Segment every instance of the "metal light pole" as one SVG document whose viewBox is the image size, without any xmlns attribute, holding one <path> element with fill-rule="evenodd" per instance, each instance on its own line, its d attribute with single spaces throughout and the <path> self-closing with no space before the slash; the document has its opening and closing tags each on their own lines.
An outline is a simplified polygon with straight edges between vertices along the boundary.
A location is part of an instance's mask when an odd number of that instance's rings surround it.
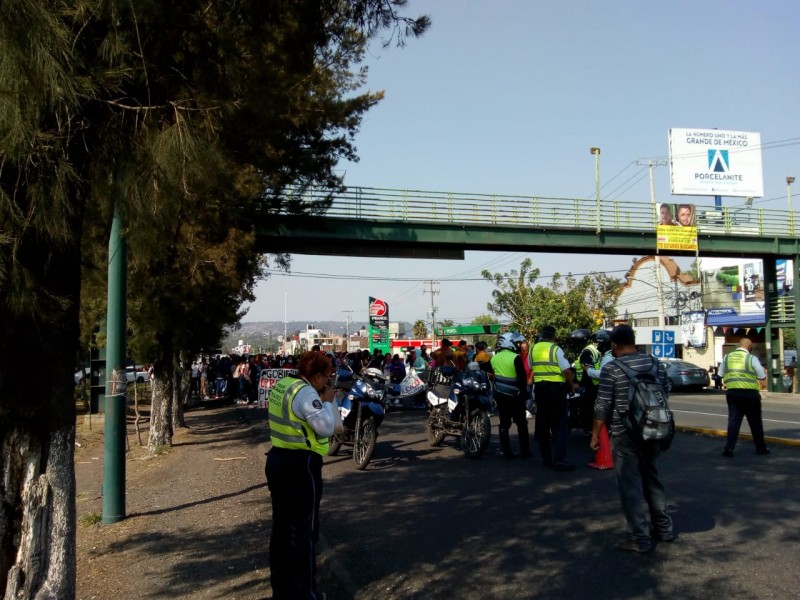
<svg viewBox="0 0 800 600">
<path fill-rule="evenodd" d="M 596 233 L 600 234 L 601 230 L 600 201 L 600 167 L 599 163 L 601 150 L 598 146 L 590 148 L 590 153 L 595 156 L 595 168 L 596 190 L 596 206 L 597 224 Z"/>
<path fill-rule="evenodd" d="M 127 412 L 126 407 L 126 342 L 127 256 L 126 241 L 122 232 L 123 224 L 119 210 L 115 210 L 109 240 L 106 373 L 104 464 L 102 511 L 102 524 L 113 524 L 126 517 L 125 496 L 125 449 Z"/>
<path fill-rule="evenodd" d="M 786 176 L 787 190 L 787 197 L 788 209 L 791 213 L 792 210 L 791 191 L 791 184 L 795 182 L 795 177 L 791 176 Z"/>
</svg>

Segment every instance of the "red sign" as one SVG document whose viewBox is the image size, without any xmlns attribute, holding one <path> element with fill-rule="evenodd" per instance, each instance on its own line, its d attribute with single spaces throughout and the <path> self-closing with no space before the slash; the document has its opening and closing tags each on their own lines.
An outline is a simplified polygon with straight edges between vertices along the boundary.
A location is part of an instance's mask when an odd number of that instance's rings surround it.
<svg viewBox="0 0 800 600">
<path fill-rule="evenodd" d="M 387 311 L 387 306 L 384 301 L 379 299 L 375 299 L 369 306 L 369 312 L 370 316 L 375 317 L 381 317 L 386 315 Z"/>
</svg>

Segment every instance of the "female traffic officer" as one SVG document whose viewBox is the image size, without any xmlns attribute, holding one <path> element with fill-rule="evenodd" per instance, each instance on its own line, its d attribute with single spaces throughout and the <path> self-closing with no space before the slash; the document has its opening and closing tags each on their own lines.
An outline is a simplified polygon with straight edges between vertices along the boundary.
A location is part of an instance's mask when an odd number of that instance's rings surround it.
<svg viewBox="0 0 800 600">
<path fill-rule="evenodd" d="M 276 383 L 269 395 L 269 418 L 272 447 L 268 453 L 265 471 L 271 496 L 273 525 L 270 543 L 270 580 L 274 599 L 314 599 L 320 597 L 316 583 L 316 546 L 319 536 L 319 509 L 322 493 L 322 460 L 328 450 L 328 440 L 338 423 L 333 391 L 328 384 L 333 366 L 329 358 L 319 352 L 307 352 L 300 355 L 297 375 L 285 377 Z"/>
</svg>

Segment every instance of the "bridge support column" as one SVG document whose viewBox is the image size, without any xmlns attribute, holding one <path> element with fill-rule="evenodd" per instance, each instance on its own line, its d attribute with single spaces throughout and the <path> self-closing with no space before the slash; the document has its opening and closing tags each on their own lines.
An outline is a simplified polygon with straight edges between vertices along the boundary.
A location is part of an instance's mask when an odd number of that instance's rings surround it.
<svg viewBox="0 0 800 600">
<path fill-rule="evenodd" d="M 764 365 L 767 371 L 767 389 L 772 392 L 783 391 L 782 376 L 783 367 L 782 362 L 782 335 L 779 327 L 774 324 L 772 318 L 776 313 L 778 298 L 776 270 L 776 261 L 774 257 L 763 257 L 764 290 L 765 298 L 764 310 L 765 318 L 766 364 Z"/>
</svg>

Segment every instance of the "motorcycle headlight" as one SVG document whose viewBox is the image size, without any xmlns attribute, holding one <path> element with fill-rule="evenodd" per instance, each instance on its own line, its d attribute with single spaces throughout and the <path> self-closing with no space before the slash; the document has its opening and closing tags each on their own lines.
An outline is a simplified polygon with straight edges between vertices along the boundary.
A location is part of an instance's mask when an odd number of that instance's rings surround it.
<svg viewBox="0 0 800 600">
<path fill-rule="evenodd" d="M 371 387 L 368 387 L 366 391 L 367 392 L 367 396 L 374 399 L 378 399 L 382 396 L 381 391 L 375 389 Z"/>
</svg>

